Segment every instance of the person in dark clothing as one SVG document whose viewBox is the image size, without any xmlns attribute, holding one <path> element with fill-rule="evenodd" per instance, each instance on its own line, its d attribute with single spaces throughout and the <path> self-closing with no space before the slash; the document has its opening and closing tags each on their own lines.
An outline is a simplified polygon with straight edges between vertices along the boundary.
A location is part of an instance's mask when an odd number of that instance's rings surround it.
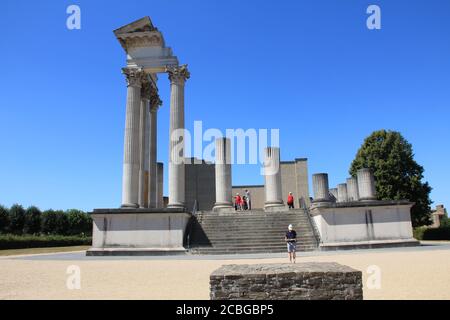
<svg viewBox="0 0 450 320">
<path fill-rule="evenodd" d="M 286 232 L 285 239 L 287 246 L 288 254 L 290 262 L 296 263 L 296 244 L 297 236 L 296 232 L 293 228 L 292 224 L 291 223 L 288 227 L 288 231 Z"/>
</svg>

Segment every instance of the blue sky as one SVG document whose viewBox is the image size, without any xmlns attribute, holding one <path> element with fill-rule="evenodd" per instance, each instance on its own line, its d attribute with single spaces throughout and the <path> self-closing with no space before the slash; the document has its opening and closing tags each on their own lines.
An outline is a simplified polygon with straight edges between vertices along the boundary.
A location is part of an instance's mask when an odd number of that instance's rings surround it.
<svg viewBox="0 0 450 320">
<path fill-rule="evenodd" d="M 347 178 L 349 166 L 364 138 L 373 131 L 384 128 L 400 131 L 413 145 L 416 159 L 425 169 L 425 179 L 433 186 L 432 201 L 450 205 L 448 186 L 450 175 L 448 168 L 450 128 L 450 2 L 446 0 L 391 1 L 287 0 L 267 1 L 207 0 L 49 1 L 6 0 L 1 3 L 0 26 L 3 31 L 0 55 L 3 75 L 0 79 L 0 203 L 9 206 L 14 203 L 33 204 L 45 209 L 116 207 L 120 206 L 126 89 L 125 81 L 120 69 L 125 65 L 125 54 L 112 33 L 114 29 L 147 15 L 164 34 L 167 45 L 171 46 L 181 63 L 188 63 L 192 76 L 186 86 L 186 126 L 191 129 L 195 120 L 202 120 L 204 128 L 279 128 L 282 160 L 290 160 L 300 157 L 309 158 L 309 173 L 329 172 L 331 186 Z M 169 119 L 169 84 L 166 76 L 161 74 L 159 84 L 163 106 L 159 114 L 158 160 L 166 162 Z M 233 166 L 233 184 L 262 184 L 258 166 Z M 380 5 L 382 14 L 382 29 L 374 31 L 366 28 L 366 9 L 371 4 Z M 66 29 L 66 9 L 71 3 L 81 7 L 82 30 Z"/>
</svg>

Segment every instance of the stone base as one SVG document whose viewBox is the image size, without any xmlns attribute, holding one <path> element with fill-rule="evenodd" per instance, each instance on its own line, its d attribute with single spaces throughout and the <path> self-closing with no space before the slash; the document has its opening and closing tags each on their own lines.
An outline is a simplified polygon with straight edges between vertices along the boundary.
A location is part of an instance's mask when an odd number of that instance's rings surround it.
<svg viewBox="0 0 450 320">
<path fill-rule="evenodd" d="M 235 212 L 235 209 L 231 203 L 216 203 L 212 211 L 215 212 L 220 212 L 224 213 L 231 212 Z"/>
<path fill-rule="evenodd" d="M 183 247 L 181 248 L 159 248 L 161 249 L 155 248 L 92 248 L 86 251 L 86 256 L 154 256 L 177 255 L 183 255 L 187 254 L 187 250 Z"/>
<path fill-rule="evenodd" d="M 226 265 L 221 267 L 210 275 L 210 300 L 337 300 L 363 300 L 362 279 L 362 272 L 336 263 L 313 263 L 285 264 Z"/>
<path fill-rule="evenodd" d="M 184 246 L 184 242 L 186 227 L 191 216 L 191 214 L 182 209 L 129 209 L 122 208 L 118 209 L 97 209 L 91 214 L 93 221 L 93 233 L 92 248 L 86 252 L 87 255 L 148 255 L 177 254 L 185 252 Z"/>
<path fill-rule="evenodd" d="M 390 248 L 395 247 L 408 247 L 419 246 L 420 242 L 415 239 L 400 239 L 398 240 L 378 240 L 368 241 L 346 242 L 328 243 L 324 243 L 320 244 L 320 250 L 325 251 L 343 250 L 362 249 Z"/>
<path fill-rule="evenodd" d="M 288 211 L 288 207 L 284 205 L 285 204 L 281 201 L 282 202 L 266 202 L 264 207 L 264 211 L 269 212 L 275 212 Z"/>
</svg>

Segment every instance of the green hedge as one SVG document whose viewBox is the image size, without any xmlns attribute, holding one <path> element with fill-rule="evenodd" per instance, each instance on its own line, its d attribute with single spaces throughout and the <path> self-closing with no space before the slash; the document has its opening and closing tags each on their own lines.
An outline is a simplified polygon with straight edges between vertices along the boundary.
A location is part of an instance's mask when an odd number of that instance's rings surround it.
<svg viewBox="0 0 450 320">
<path fill-rule="evenodd" d="M 92 241 L 92 237 L 72 236 L 63 236 L 53 235 L 47 236 L 25 235 L 20 236 L 16 235 L 9 234 L 5 235 L 0 235 L 0 249 L 17 249 L 32 248 L 55 247 L 73 246 L 84 245 L 91 245 Z"/>
<path fill-rule="evenodd" d="M 450 240 L 450 227 L 446 226 L 448 227 L 433 228 L 429 228 L 423 231 L 423 240 Z"/>
<path fill-rule="evenodd" d="M 413 235 L 415 239 L 419 240 L 423 240 L 423 235 L 426 229 L 427 231 L 428 227 L 418 227 L 413 229 Z"/>
</svg>

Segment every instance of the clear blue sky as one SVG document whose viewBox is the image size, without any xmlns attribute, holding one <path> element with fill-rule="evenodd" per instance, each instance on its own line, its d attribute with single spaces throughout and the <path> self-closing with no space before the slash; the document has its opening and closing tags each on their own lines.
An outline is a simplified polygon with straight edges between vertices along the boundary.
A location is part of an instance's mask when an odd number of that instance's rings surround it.
<svg viewBox="0 0 450 320">
<path fill-rule="evenodd" d="M 120 69 L 125 65 L 125 54 L 111 31 L 148 14 L 163 33 L 167 44 L 173 48 L 181 63 L 188 63 L 192 76 L 186 87 L 186 125 L 191 129 L 194 120 L 203 120 L 205 128 L 279 128 L 282 158 L 287 161 L 297 157 L 309 157 L 309 173 L 329 172 L 331 186 L 347 178 L 349 166 L 364 138 L 376 129 L 399 130 L 413 144 L 416 159 L 425 169 L 425 179 L 433 186 L 432 201 L 450 205 L 449 181 L 450 95 L 450 0 L 380 1 L 219 0 L 65 1 L 37 1 L 7 0 L 0 3 L 1 50 L 2 74 L 0 81 L 0 203 L 9 206 L 14 203 L 33 204 L 45 209 L 116 207 L 120 205 L 126 89 L 125 81 Z M 167 161 L 169 83 L 163 74 L 158 85 L 164 104 L 159 115 L 159 161 Z M 233 184 L 261 184 L 258 166 L 234 166 Z M 382 12 L 382 30 L 372 32 L 366 28 L 366 8 L 371 4 L 380 5 Z M 80 5 L 82 12 L 82 30 L 70 31 L 66 28 L 66 7 L 71 4 Z"/>
</svg>

